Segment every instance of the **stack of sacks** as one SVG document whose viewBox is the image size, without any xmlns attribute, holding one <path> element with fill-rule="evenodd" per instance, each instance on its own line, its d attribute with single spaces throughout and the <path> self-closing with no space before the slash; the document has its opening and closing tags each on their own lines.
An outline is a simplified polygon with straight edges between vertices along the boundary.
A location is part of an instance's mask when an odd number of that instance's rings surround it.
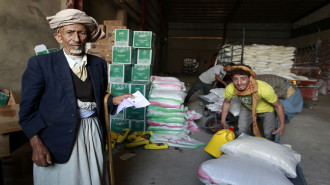
<svg viewBox="0 0 330 185">
<path fill-rule="evenodd" d="M 295 54 L 295 47 L 291 47 L 270 45 L 264 45 L 255 44 L 251 45 L 244 45 L 243 63 L 250 66 L 257 74 L 272 74 L 280 76 L 292 80 L 304 80 L 308 78 L 302 76 L 298 76 L 290 71 L 293 66 Z M 234 58 L 233 56 L 233 61 L 240 61 L 241 50 L 235 50 L 235 48 L 233 52 Z M 228 55 L 232 54 L 231 53 L 231 46 L 224 49 Z M 242 46 L 234 46 L 234 48 L 240 47 Z"/>
<path fill-rule="evenodd" d="M 159 106 L 149 106 L 148 109 L 146 116 L 147 118 L 148 130 L 153 131 L 183 131 L 184 129 L 184 125 L 186 116 L 184 113 L 184 109 L 182 105 L 178 108 L 166 108 Z"/>
<path fill-rule="evenodd" d="M 211 94 L 217 97 L 218 98 L 214 101 L 213 102 L 215 103 L 211 103 L 205 106 L 211 111 L 214 112 L 221 112 L 223 103 L 225 98 L 223 96 L 224 91 L 225 93 L 225 88 L 215 88 L 210 90 L 210 94 L 208 95 L 212 95 Z"/>
<path fill-rule="evenodd" d="M 222 110 L 222 106 L 225 99 L 223 96 L 224 92 L 225 92 L 225 88 L 214 88 L 216 89 L 211 89 L 209 94 L 203 96 L 204 98 L 211 97 L 215 96 L 213 103 L 211 103 L 205 106 L 211 111 L 214 112 L 221 112 Z M 230 104 L 229 112 L 233 114 L 234 116 L 238 116 L 241 108 L 241 104 L 239 100 L 234 97 L 233 97 Z M 210 96 L 211 95 L 213 96 Z"/>
<path fill-rule="evenodd" d="M 153 131 L 183 131 L 184 129 L 185 118 L 183 102 L 186 94 L 183 90 L 185 90 L 184 84 L 178 79 L 174 77 L 168 77 L 152 76 L 150 82 L 151 80 L 151 89 L 149 95 L 149 101 L 151 106 L 148 107 L 147 115 L 147 124 L 149 125 L 148 130 Z"/>
<path fill-rule="evenodd" d="M 148 98 L 150 105 L 148 107 L 146 117 L 147 117 L 148 131 L 153 131 L 153 135 L 151 141 L 156 143 L 159 142 L 167 142 L 171 146 L 180 146 L 184 143 L 185 146 L 190 147 L 199 147 L 205 144 L 194 140 L 187 135 L 187 130 L 191 130 L 195 132 L 199 132 L 197 125 L 193 121 L 194 119 L 198 119 L 201 117 L 195 112 L 189 111 L 184 107 L 183 103 L 186 95 L 184 83 L 174 77 L 168 77 L 152 76 L 150 82 L 151 80 L 151 89 Z"/>
<path fill-rule="evenodd" d="M 201 164 L 198 169 L 198 176 L 201 181 L 206 184 L 233 184 L 256 185 L 272 184 L 277 185 L 287 185 L 292 184 L 288 178 L 297 178 L 296 167 L 300 162 L 302 156 L 288 147 L 262 138 L 250 136 L 245 134 L 242 134 L 236 139 L 222 145 L 219 149 L 226 154 L 219 157 L 219 158 L 206 161 Z"/>
</svg>

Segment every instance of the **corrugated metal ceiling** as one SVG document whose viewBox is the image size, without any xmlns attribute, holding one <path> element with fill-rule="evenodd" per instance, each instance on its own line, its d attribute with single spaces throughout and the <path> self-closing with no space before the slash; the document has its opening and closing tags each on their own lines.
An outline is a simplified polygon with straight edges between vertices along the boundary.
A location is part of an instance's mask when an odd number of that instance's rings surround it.
<svg viewBox="0 0 330 185">
<path fill-rule="evenodd" d="M 166 7 L 167 21 L 172 23 L 177 22 L 202 23 L 292 23 L 322 7 L 330 2 L 327 0 L 165 0 L 164 2 Z"/>
</svg>

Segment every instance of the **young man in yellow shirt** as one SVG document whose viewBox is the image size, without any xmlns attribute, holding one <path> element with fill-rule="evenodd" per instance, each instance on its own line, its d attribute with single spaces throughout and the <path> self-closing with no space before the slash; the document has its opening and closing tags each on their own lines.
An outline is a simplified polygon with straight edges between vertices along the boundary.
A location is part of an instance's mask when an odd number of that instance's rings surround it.
<svg viewBox="0 0 330 185">
<path fill-rule="evenodd" d="M 263 122 L 264 133 L 264 137 L 271 140 L 276 133 L 283 135 L 285 126 L 285 116 L 283 107 L 273 89 L 270 85 L 263 81 L 255 80 L 256 74 L 252 71 L 250 67 L 245 65 L 237 65 L 233 66 L 232 65 L 231 76 L 233 83 L 229 84 L 226 88 L 224 95 L 225 99 L 222 108 L 221 122 L 226 129 L 228 126 L 225 121 L 229 109 L 231 100 L 233 96 L 240 100 L 242 104 L 242 107 L 239 115 L 238 126 L 238 134 L 245 133 L 249 134 L 250 130 L 251 123 L 253 123 L 253 131 L 256 136 L 262 137 L 257 125 L 257 117 L 261 118 Z M 279 126 L 276 130 L 276 114 L 278 117 L 279 122 Z"/>
</svg>

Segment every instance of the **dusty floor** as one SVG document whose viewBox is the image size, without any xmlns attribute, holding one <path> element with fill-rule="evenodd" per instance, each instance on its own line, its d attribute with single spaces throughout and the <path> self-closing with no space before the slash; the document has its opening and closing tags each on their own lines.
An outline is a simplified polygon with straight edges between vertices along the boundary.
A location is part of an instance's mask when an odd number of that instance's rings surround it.
<svg viewBox="0 0 330 185">
<path fill-rule="evenodd" d="M 117 146 L 114 152 L 114 168 L 116 185 L 202 185 L 197 176 L 197 169 L 199 165 L 208 158 L 208 154 L 204 151 L 204 147 L 200 147 L 195 149 L 170 147 L 165 150 L 146 150 L 141 147 L 132 149 L 126 149 L 122 146 Z M 306 180 L 309 185 L 326 185 L 330 183 L 330 124 L 330 96 L 319 95 L 317 101 L 308 100 L 304 102 L 304 108 L 302 112 L 292 119 L 290 123 L 286 125 L 285 134 L 280 138 L 280 143 L 292 145 L 293 149 L 302 155 L 302 160 L 300 164 Z M 190 137 L 207 144 L 211 138 L 213 136 L 202 129 L 200 133 L 193 133 Z M 192 96 L 188 105 L 189 108 L 201 113 L 201 105 L 199 100 L 196 96 Z M 195 77 L 187 76 L 178 77 L 181 81 L 185 82 L 188 90 Z M 120 156 L 127 153 L 133 153 L 136 155 L 126 160 L 119 159 Z M 196 122 L 199 126 L 203 124 L 206 118 L 205 116 Z"/>
</svg>

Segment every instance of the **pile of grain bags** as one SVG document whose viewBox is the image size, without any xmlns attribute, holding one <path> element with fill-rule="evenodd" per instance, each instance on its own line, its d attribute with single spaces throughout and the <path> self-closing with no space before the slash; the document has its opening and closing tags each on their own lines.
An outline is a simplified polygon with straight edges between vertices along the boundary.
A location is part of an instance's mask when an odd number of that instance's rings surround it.
<svg viewBox="0 0 330 185">
<path fill-rule="evenodd" d="M 148 98 L 150 105 L 147 109 L 147 113 L 146 115 L 147 119 L 148 131 L 153 131 L 153 134 L 150 140 L 155 143 L 159 143 L 166 142 L 169 146 L 186 147 L 194 148 L 196 147 L 203 146 L 204 144 L 189 137 L 186 130 L 192 130 L 196 132 L 196 128 L 191 124 L 187 114 L 187 108 L 184 107 L 183 103 L 186 95 L 184 83 L 178 79 L 174 77 L 168 77 L 152 76 L 150 82 L 151 80 L 151 86 Z"/>
<path fill-rule="evenodd" d="M 302 76 L 298 76 L 290 71 L 294 63 L 295 47 L 286 46 L 266 45 L 257 44 L 253 44 L 244 46 L 243 63 L 250 66 L 257 74 L 272 74 L 286 78 L 292 80 L 306 80 L 307 78 Z M 241 46 L 236 46 L 232 47 L 226 47 L 225 50 L 227 55 L 230 56 L 233 49 L 233 57 L 232 61 L 240 61 L 241 54 L 242 50 L 240 50 Z"/>
</svg>

